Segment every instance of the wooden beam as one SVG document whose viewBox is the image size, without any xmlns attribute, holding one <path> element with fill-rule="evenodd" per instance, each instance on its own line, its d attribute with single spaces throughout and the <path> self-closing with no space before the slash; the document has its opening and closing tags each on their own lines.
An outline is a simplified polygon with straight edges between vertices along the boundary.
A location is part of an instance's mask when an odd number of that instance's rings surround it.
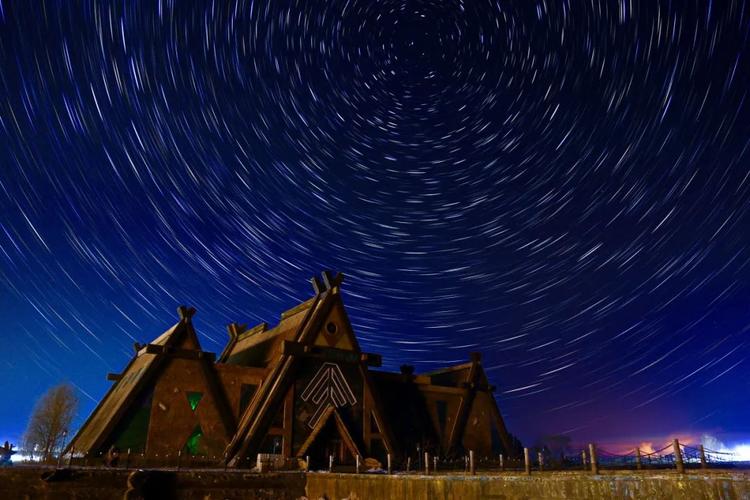
<svg viewBox="0 0 750 500">
<path fill-rule="evenodd" d="M 334 418 L 335 423 L 343 442 L 354 457 L 362 456 L 362 454 L 340 415 L 336 409 L 332 406 L 328 406 L 314 428 L 296 454 L 297 457 L 303 457 L 330 419 Z"/>
<path fill-rule="evenodd" d="M 262 438 L 261 432 L 267 427 L 271 409 L 283 396 L 286 388 L 294 381 L 290 379 L 296 364 L 296 356 L 292 354 L 286 354 L 282 352 L 277 362 L 273 364 L 265 378 L 266 382 L 258 388 L 244 412 L 240 420 L 237 430 L 225 452 L 234 466 L 240 465 L 244 457 L 253 452 Z M 316 316 L 328 311 L 325 307 L 329 296 L 327 292 L 315 295 L 313 302 L 298 328 L 296 336 L 297 340 L 301 341 L 315 325 Z"/>
<path fill-rule="evenodd" d="M 145 352 L 149 354 L 167 355 L 167 356 L 176 358 L 196 360 L 197 359 L 207 359 L 212 362 L 214 361 L 216 357 L 214 353 L 197 350 L 176 348 L 164 345 L 152 344 L 147 344 L 145 347 Z"/>
<path fill-rule="evenodd" d="M 434 385 L 420 384 L 415 384 L 420 391 L 438 393 L 444 394 L 461 395 L 466 392 L 466 388 L 459 388 L 455 387 Z"/>
<path fill-rule="evenodd" d="M 294 404 L 294 384 L 291 384 L 288 390 L 284 403 L 283 430 L 282 453 L 285 457 L 292 457 L 293 424 Z"/>
<path fill-rule="evenodd" d="M 177 309 L 179 317 L 181 321 L 190 321 L 196 312 L 196 309 L 193 307 L 188 307 L 181 304 Z"/>
<path fill-rule="evenodd" d="M 368 353 L 359 353 L 354 351 L 343 349 L 305 344 L 304 343 L 285 340 L 282 342 L 281 351 L 282 354 L 293 355 L 299 357 L 304 357 L 320 359 L 327 361 L 342 362 L 353 364 L 363 362 L 369 366 L 373 366 L 377 367 L 381 365 L 383 359 L 380 355 Z"/>
<path fill-rule="evenodd" d="M 457 447 L 459 437 L 463 432 L 474 399 L 475 389 L 472 389 L 472 384 L 474 384 L 478 371 L 479 361 L 472 356 L 472 362 L 465 383 L 464 393 L 459 403 L 459 406 L 450 431 L 447 446 L 448 453 L 454 452 Z"/>
<path fill-rule="evenodd" d="M 365 392 L 369 394 L 372 403 L 370 411 L 378 428 L 381 438 L 386 449 L 387 453 L 393 454 L 397 451 L 392 431 L 387 421 L 383 418 L 381 413 L 382 403 L 374 387 L 369 371 L 366 366 L 360 364 L 359 368 L 364 384 Z M 368 413 L 367 417 L 369 422 L 370 415 Z"/>
<path fill-rule="evenodd" d="M 296 456 L 301 458 L 305 454 L 323 428 L 326 424 L 331 415 L 334 410 L 333 406 L 328 406 L 321 417 L 300 448 L 297 452 Z"/>
<path fill-rule="evenodd" d="M 345 424 L 338 411 L 334 409 L 333 414 L 340 434 L 344 442 L 347 446 L 354 457 L 357 457 L 362 455 L 356 443 Z"/>
<path fill-rule="evenodd" d="M 219 357 L 219 362 L 224 362 L 227 358 L 233 349 L 240 335 L 248 329 L 246 324 L 231 323 L 227 327 L 228 333 L 230 338 Z"/>
</svg>

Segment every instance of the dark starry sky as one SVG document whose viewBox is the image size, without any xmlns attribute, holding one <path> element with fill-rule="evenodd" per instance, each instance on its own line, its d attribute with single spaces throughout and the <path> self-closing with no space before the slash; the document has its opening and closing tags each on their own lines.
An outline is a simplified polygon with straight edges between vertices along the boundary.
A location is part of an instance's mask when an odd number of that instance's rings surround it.
<svg viewBox="0 0 750 500">
<path fill-rule="evenodd" d="M 120 371 L 132 354 L 132 342 L 150 340 L 176 321 L 177 304 L 197 306 L 196 324 L 205 350 L 221 351 L 229 322 L 276 322 L 279 313 L 312 295 L 308 279 L 324 268 L 345 273 L 344 297 L 364 350 L 382 353 L 386 369 L 410 362 L 423 371 L 466 360 L 471 351 L 480 350 L 510 430 L 526 441 L 550 433 L 567 433 L 576 440 L 629 441 L 708 433 L 727 442 L 750 441 L 750 166 L 749 51 L 750 13 L 744 1 L 662 0 L 289 1 L 137 2 L 0 0 L 0 338 L 2 342 L 0 436 L 18 437 L 35 400 L 49 385 L 68 379 L 81 391 L 81 422 L 109 386 L 104 374 Z"/>
</svg>

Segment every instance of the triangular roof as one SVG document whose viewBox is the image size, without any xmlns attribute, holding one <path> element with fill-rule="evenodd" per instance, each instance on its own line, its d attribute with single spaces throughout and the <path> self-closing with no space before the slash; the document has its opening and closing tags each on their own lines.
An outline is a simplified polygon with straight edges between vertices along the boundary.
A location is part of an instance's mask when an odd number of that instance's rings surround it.
<svg viewBox="0 0 750 500">
<path fill-rule="evenodd" d="M 471 354 L 471 361 L 463 365 L 459 365 L 450 369 L 441 370 L 431 375 L 434 384 L 435 379 L 452 373 L 461 377 L 460 384 L 464 389 L 455 418 L 448 435 L 447 446 L 449 452 L 458 450 L 460 446 L 460 439 L 465 429 L 467 420 L 471 411 L 473 401 L 476 396 L 478 387 L 487 390 L 494 390 L 489 384 L 486 374 L 482 366 L 480 353 L 476 352 Z M 506 451 L 512 449 L 507 434 L 504 423 L 494 398 L 492 398 L 493 416 L 497 426 L 502 429 L 501 438 Z"/>
<path fill-rule="evenodd" d="M 95 452 L 102 446 L 125 414 L 130 406 L 142 392 L 152 386 L 156 377 L 168 358 L 167 352 L 188 350 L 193 351 L 201 351 L 200 344 L 191 321 L 196 309 L 179 306 L 180 321 L 168 329 L 148 345 L 135 344 L 136 353 L 120 375 L 114 377 L 115 382 L 68 445 L 67 449 L 85 453 Z M 219 392 L 219 385 L 216 381 L 211 361 L 208 357 L 198 356 L 209 389 L 215 396 L 227 438 L 231 435 L 233 424 L 230 413 L 224 408 L 224 398 Z"/>
<path fill-rule="evenodd" d="M 360 353 L 359 346 L 352 332 L 351 325 L 340 297 L 340 286 L 343 276 L 339 273 L 335 277 L 323 272 L 324 286 L 314 277 L 312 282 L 317 293 L 314 297 L 291 310 L 293 314 L 287 319 L 296 318 L 296 327 L 293 331 L 285 330 L 286 334 L 269 335 L 268 340 L 280 338 L 311 347 L 317 345 L 349 350 Z M 280 350 L 274 362 L 268 366 L 267 381 L 256 392 L 244 412 L 238 424 L 237 431 L 227 448 L 226 455 L 236 464 L 255 446 L 262 436 L 272 412 L 293 382 L 293 368 L 297 363 L 296 355 Z M 326 321 L 333 312 L 343 324 L 342 331 L 329 332 L 334 337 L 334 342 L 320 341 L 321 332 L 326 331 Z M 376 403 L 374 411 L 377 419 L 385 427 L 381 430 L 386 448 L 392 451 L 394 442 Z M 372 385 L 367 369 L 360 369 L 363 381 L 373 395 Z M 264 341 L 252 345 L 257 346 L 264 345 Z"/>
<path fill-rule="evenodd" d="M 495 389 L 490 385 L 482 365 L 480 353 L 472 353 L 470 362 L 418 374 L 413 373 L 413 367 L 404 365 L 401 374 L 379 371 L 371 371 L 372 377 L 383 402 L 385 412 L 390 415 L 400 415 L 393 422 L 393 430 L 400 443 L 439 442 L 447 454 L 460 453 L 461 443 L 475 398 L 479 392 L 491 392 Z M 441 390 L 448 391 L 444 397 L 452 397 L 457 401 L 456 410 L 452 412 L 448 428 L 444 429 L 445 434 L 439 439 L 431 423 L 428 401 L 422 393 L 423 390 L 428 392 Z M 498 429 L 503 446 L 507 450 L 512 450 L 505 425 L 494 397 L 491 397 L 491 418 Z"/>
</svg>

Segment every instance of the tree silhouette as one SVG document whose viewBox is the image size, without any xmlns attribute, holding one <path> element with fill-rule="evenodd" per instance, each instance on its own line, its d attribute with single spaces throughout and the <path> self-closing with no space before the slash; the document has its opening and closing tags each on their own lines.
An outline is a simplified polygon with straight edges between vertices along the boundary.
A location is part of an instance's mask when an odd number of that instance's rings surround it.
<svg viewBox="0 0 750 500">
<path fill-rule="evenodd" d="M 55 451 L 63 445 L 64 436 L 66 435 L 78 405 L 78 399 L 72 386 L 68 384 L 61 384 L 51 388 L 37 401 L 24 436 L 24 448 L 29 452 L 37 449 L 43 461 L 50 461 Z"/>
</svg>

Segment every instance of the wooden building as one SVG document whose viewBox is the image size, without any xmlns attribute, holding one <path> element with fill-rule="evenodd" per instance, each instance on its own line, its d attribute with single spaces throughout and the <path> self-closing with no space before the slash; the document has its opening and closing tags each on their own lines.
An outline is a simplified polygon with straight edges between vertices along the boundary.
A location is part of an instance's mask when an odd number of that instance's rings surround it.
<svg viewBox="0 0 750 500">
<path fill-rule="evenodd" d="M 108 374 L 114 384 L 70 443 L 68 449 L 91 456 L 107 452 L 112 446 L 153 457 L 181 454 L 217 457 L 233 466 L 247 466 L 259 452 L 294 457 L 309 457 L 319 463 L 327 463 L 327 456 L 334 455 L 337 463 L 352 463 L 356 456 L 374 458 L 384 463 L 387 452 L 397 459 L 417 455 L 417 449 L 442 456 L 457 456 L 471 449 L 478 457 L 515 452 L 477 353 L 464 364 L 428 373 L 415 374 L 411 366 L 403 366 L 400 373 L 380 372 L 381 356 L 362 352 L 352 329 L 341 296 L 342 276 L 324 272 L 321 280 L 313 277 L 314 297 L 281 314 L 280 322 L 273 328 L 264 323 L 249 329 L 236 323 L 229 326 L 229 341 L 220 356 L 202 350 L 191 321 L 195 309 L 179 307 L 179 322 L 149 344 L 135 344 L 135 355 L 121 374 Z"/>
</svg>

